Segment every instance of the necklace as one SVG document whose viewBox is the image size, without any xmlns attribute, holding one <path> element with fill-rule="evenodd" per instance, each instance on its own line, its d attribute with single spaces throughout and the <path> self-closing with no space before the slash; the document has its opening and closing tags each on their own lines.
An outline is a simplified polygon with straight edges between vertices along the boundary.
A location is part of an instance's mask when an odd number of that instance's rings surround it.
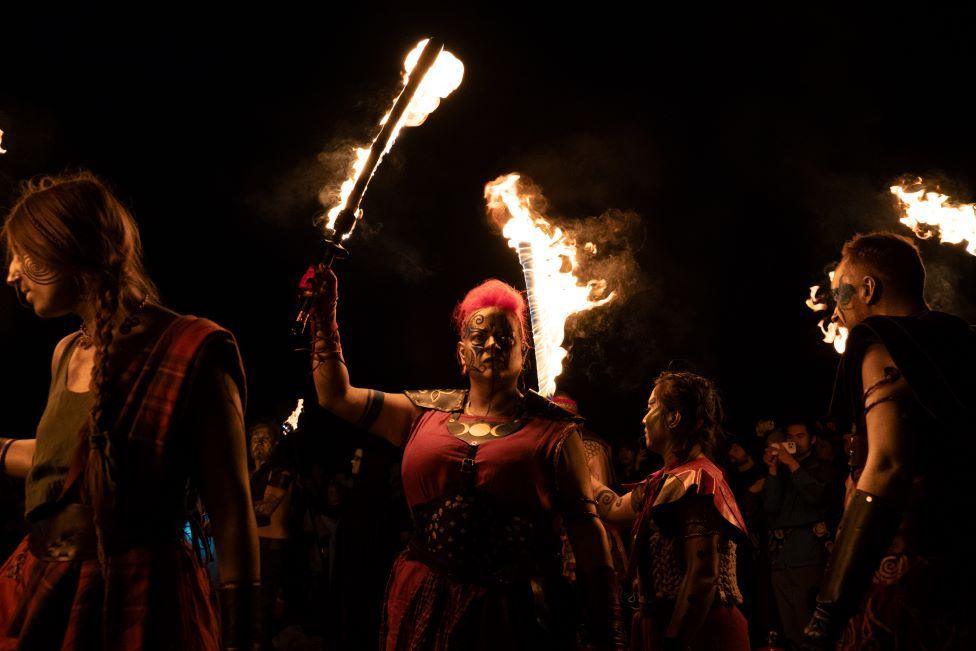
<svg viewBox="0 0 976 651">
<path fill-rule="evenodd" d="M 141 323 L 139 316 L 148 301 L 146 296 L 139 303 L 132 312 L 125 317 L 119 327 L 119 333 L 123 335 L 128 335 L 134 327 Z M 88 332 L 86 323 L 83 321 L 79 328 L 80 336 L 79 343 L 82 348 L 87 349 L 93 345 L 93 340 Z"/>
<path fill-rule="evenodd" d="M 452 412 L 447 424 L 449 433 L 471 445 L 477 445 L 482 442 L 488 440 L 503 438 L 516 432 L 522 428 L 526 421 L 522 402 L 520 401 L 515 418 L 502 422 L 495 422 L 479 416 L 474 420 L 466 422 L 461 421 L 461 417 L 467 405 L 466 399 L 460 408 Z"/>
</svg>

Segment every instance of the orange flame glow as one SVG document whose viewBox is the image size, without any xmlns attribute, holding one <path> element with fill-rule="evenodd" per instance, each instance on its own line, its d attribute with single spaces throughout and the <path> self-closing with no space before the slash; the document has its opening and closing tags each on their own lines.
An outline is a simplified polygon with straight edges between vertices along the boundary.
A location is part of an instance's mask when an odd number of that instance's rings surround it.
<svg viewBox="0 0 976 651">
<path fill-rule="evenodd" d="M 426 120 L 427 116 L 437 108 L 441 100 L 451 94 L 461 83 L 464 72 L 464 65 L 459 59 L 447 50 L 443 50 L 425 76 L 402 116 L 382 155 L 386 156 L 397 139 L 402 128 L 419 126 Z M 326 227 L 331 230 L 338 215 L 344 209 L 357 180 L 362 173 L 373 144 L 368 147 L 355 148 L 355 160 L 347 178 L 340 187 L 338 201 L 327 213 Z M 405 88 L 409 77 L 429 39 L 424 39 L 419 42 L 404 59 L 403 84 Z M 389 110 L 378 123 L 383 126 L 390 116 Z"/>
<path fill-rule="evenodd" d="M 937 232 L 942 243 L 954 244 L 965 242 L 967 254 L 976 255 L 976 211 L 973 204 L 954 203 L 947 195 L 932 191 L 927 191 L 923 188 L 915 191 L 908 191 L 905 186 L 897 185 L 890 188 L 891 193 L 897 197 L 904 213 L 899 221 L 913 230 L 918 238 L 927 239 Z"/>
<path fill-rule="evenodd" d="M 287 434 L 296 431 L 298 428 L 298 422 L 303 410 L 304 399 L 298 399 L 296 408 L 284 422 L 284 429 Z"/>
<path fill-rule="evenodd" d="M 843 354 L 846 349 L 846 345 L 848 336 L 848 329 L 826 317 L 820 321 L 818 325 L 823 335 L 823 340 L 825 343 L 832 344 L 838 354 Z M 807 307 L 816 312 L 824 311 L 828 309 L 828 304 L 822 300 L 819 294 L 821 289 L 819 285 L 815 285 L 810 288 L 810 294 L 806 301 Z M 832 282 L 835 273 L 832 270 L 828 275 Z"/>
<path fill-rule="evenodd" d="M 2 147 L 2 142 L 3 134 L 4 134 L 3 130 L 0 130 L 0 154 L 4 154 L 8 151 L 4 149 Z"/>
<path fill-rule="evenodd" d="M 502 228 L 502 233 L 511 248 L 517 251 L 526 281 L 527 296 L 530 309 L 539 393 L 548 398 L 555 394 L 556 378 L 562 373 L 564 360 L 568 353 L 562 346 L 567 318 L 571 315 L 603 305 L 614 299 L 614 292 L 605 295 L 608 283 L 604 280 L 580 281 L 577 277 L 577 246 L 574 238 L 548 221 L 536 207 L 543 204 L 542 196 L 520 187 L 518 174 L 507 174 L 486 185 L 485 196 L 489 212 Z M 596 247 L 590 244 L 585 249 L 595 251 Z"/>
<path fill-rule="evenodd" d="M 823 341 L 832 345 L 838 354 L 842 354 L 845 352 L 848 335 L 848 329 L 835 322 L 824 319 L 819 322 L 820 329 L 823 334 Z"/>
<path fill-rule="evenodd" d="M 818 294 L 820 287 L 819 285 L 815 285 L 810 288 L 810 296 L 806 301 L 807 307 L 814 311 L 822 311 L 827 309 L 827 304 L 820 301 Z"/>
</svg>

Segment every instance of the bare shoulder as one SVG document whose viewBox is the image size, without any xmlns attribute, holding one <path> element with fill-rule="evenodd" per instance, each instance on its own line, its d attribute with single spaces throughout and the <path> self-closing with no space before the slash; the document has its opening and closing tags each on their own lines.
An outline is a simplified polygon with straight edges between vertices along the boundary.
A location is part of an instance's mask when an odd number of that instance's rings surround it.
<svg viewBox="0 0 976 651">
<path fill-rule="evenodd" d="M 879 383 L 891 385 L 903 380 L 901 373 L 887 348 L 881 343 L 873 343 L 865 351 L 861 364 L 862 386 L 865 392 L 879 385 Z"/>
<path fill-rule="evenodd" d="M 870 412 L 876 407 L 885 403 L 893 403 L 901 400 L 910 394 L 910 386 L 887 349 L 881 344 L 877 343 L 871 345 L 865 352 L 862 364 L 862 396 L 864 413 L 871 419 Z"/>
<path fill-rule="evenodd" d="M 865 351 L 862 360 L 862 374 L 865 380 L 869 379 L 869 374 L 877 374 L 880 378 L 883 374 L 885 367 L 896 367 L 895 363 L 889 351 L 882 343 L 877 342 L 871 344 Z"/>
<path fill-rule="evenodd" d="M 77 332 L 72 332 L 61 339 L 54 348 L 51 365 L 51 371 L 52 377 L 56 372 L 59 364 L 64 354 L 71 342 L 81 335 Z"/>
</svg>

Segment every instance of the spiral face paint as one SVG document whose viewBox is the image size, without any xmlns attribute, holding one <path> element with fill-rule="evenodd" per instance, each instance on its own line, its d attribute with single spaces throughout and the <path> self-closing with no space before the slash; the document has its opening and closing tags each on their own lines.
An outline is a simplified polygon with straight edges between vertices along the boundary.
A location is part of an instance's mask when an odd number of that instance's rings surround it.
<svg viewBox="0 0 976 651">
<path fill-rule="evenodd" d="M 474 313 L 468 321 L 460 347 L 461 358 L 469 373 L 486 374 L 490 371 L 503 372 L 509 369 L 513 360 L 512 351 L 520 344 L 511 318 L 508 313 L 498 308 L 485 308 Z"/>
<path fill-rule="evenodd" d="M 40 317 L 47 318 L 61 316 L 70 313 L 78 299 L 80 286 L 78 282 L 65 282 L 69 276 L 61 270 L 47 265 L 32 256 L 12 251 L 6 282 L 14 288 L 20 302 L 31 307 Z"/>
<path fill-rule="evenodd" d="M 25 255 L 22 259 L 22 264 L 21 269 L 24 276 L 32 282 L 39 285 L 47 285 L 52 284 L 58 280 L 61 274 L 58 270 L 49 267 L 42 262 L 34 260 L 31 256 Z"/>
</svg>

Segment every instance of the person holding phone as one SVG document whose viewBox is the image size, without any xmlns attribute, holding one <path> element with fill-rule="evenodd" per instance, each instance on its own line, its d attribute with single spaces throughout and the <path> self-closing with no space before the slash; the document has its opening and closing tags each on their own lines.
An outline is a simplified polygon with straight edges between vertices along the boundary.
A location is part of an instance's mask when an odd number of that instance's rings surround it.
<svg viewBox="0 0 976 651">
<path fill-rule="evenodd" d="M 804 627 L 811 616 L 827 556 L 830 533 L 827 521 L 831 503 L 833 473 L 830 465 L 813 453 L 817 439 L 813 425 L 801 419 L 787 420 L 785 427 L 785 441 L 768 443 L 762 459 L 768 468 L 768 476 L 763 487 L 763 504 L 769 523 L 768 541 L 774 594 L 784 634 L 793 644 L 800 645 Z"/>
</svg>

